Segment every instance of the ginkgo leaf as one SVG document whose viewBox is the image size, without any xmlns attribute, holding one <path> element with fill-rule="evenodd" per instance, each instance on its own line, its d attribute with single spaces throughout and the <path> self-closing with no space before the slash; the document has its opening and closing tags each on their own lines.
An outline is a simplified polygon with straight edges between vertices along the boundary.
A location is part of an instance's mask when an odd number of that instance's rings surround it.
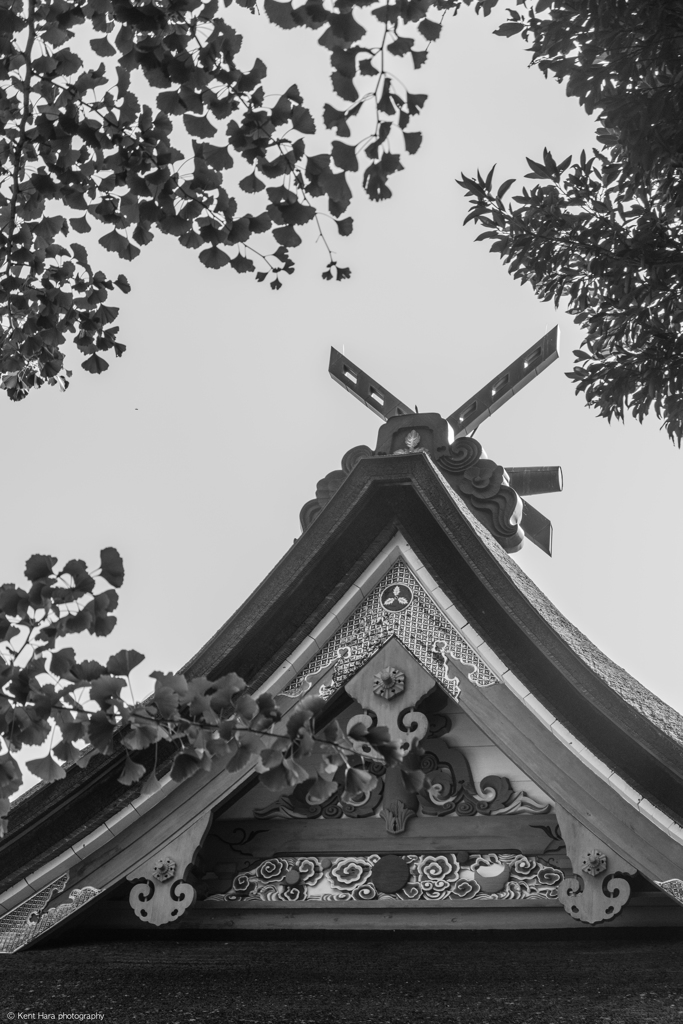
<svg viewBox="0 0 683 1024">
<path fill-rule="evenodd" d="M 261 762 L 265 769 L 273 769 L 282 763 L 283 757 L 282 751 L 271 748 L 267 748 L 260 752 L 260 756 Z"/>
<path fill-rule="evenodd" d="M 82 751 L 68 740 L 64 739 L 54 745 L 53 750 L 54 756 L 60 760 L 69 763 L 74 763 L 79 757 Z"/>
<path fill-rule="evenodd" d="M 116 549 L 112 547 L 106 547 L 100 551 L 100 570 L 102 578 L 106 580 L 112 587 L 120 587 L 124 579 L 124 570 L 122 558 Z"/>
<path fill-rule="evenodd" d="M 247 257 L 242 254 L 239 254 L 231 259 L 231 267 L 238 273 L 243 273 L 252 272 L 254 269 L 254 263 Z"/>
<path fill-rule="evenodd" d="M 291 786 L 288 775 L 282 764 L 281 764 L 258 775 L 259 783 L 269 790 L 275 792 L 281 792 Z"/>
<path fill-rule="evenodd" d="M 351 43 L 356 42 L 364 36 L 366 31 L 353 17 L 352 13 L 345 13 L 341 14 L 329 14 L 328 19 L 330 30 L 335 36 L 346 43 Z"/>
<path fill-rule="evenodd" d="M 69 218 L 69 222 L 74 231 L 81 233 L 86 233 L 91 231 L 91 227 L 86 217 L 73 218 Z"/>
<path fill-rule="evenodd" d="M 132 670 L 143 661 L 145 656 L 134 650 L 121 650 L 117 654 L 113 655 L 108 659 L 106 667 L 109 674 L 114 675 L 129 675 Z"/>
<path fill-rule="evenodd" d="M 63 766 L 59 765 L 50 754 L 41 758 L 29 760 L 26 763 L 27 770 L 45 782 L 52 782 L 57 781 L 66 777 L 66 772 Z"/>
<path fill-rule="evenodd" d="M 122 689 L 126 684 L 124 679 L 106 675 L 100 677 L 92 683 L 90 690 L 90 695 L 92 699 L 106 706 L 113 699 L 115 700 L 119 698 Z"/>
<path fill-rule="evenodd" d="M 305 767 L 292 757 L 283 759 L 282 766 L 285 772 L 288 781 L 288 785 L 295 786 L 302 782 L 306 781 L 309 777 L 308 772 Z"/>
<path fill-rule="evenodd" d="M 342 236 L 347 236 L 351 234 L 353 230 L 353 217 L 348 217 L 343 220 L 337 220 L 336 222 L 339 233 Z"/>
<path fill-rule="evenodd" d="M 216 246 L 202 250 L 199 255 L 200 262 L 205 266 L 212 269 L 219 269 L 226 266 L 230 263 L 230 257 L 221 249 Z"/>
<path fill-rule="evenodd" d="M 407 153 L 413 154 L 417 152 L 422 142 L 422 132 L 403 132 L 403 138 Z"/>
<path fill-rule="evenodd" d="M 230 758 L 225 767 L 227 772 L 236 772 L 241 770 L 249 764 L 253 755 L 252 751 L 243 745 L 240 745 L 234 755 Z M 264 773 L 260 778 L 262 782 L 268 773 Z M 279 769 L 273 769 L 276 771 Z"/>
<path fill-rule="evenodd" d="M 117 51 L 106 37 L 100 37 L 90 40 L 90 45 L 93 51 L 99 56 L 106 57 L 115 55 Z"/>
<path fill-rule="evenodd" d="M 103 372 L 108 368 L 109 364 L 106 360 L 97 353 L 93 353 L 88 359 L 84 360 L 81 366 L 90 373 L 99 373 Z"/>
<path fill-rule="evenodd" d="M 299 23 L 293 18 L 292 4 L 275 0 L 264 0 L 264 11 L 269 20 L 281 28 L 288 29 L 295 27 Z"/>
<path fill-rule="evenodd" d="M 359 98 L 359 94 L 351 78 L 348 77 L 338 71 L 334 71 L 331 76 L 332 85 L 336 94 L 348 102 L 353 103 Z"/>
<path fill-rule="evenodd" d="M 345 779 L 345 786 L 342 800 L 352 803 L 372 790 L 376 787 L 378 780 L 373 774 L 363 769 L 354 768 L 350 768 L 346 770 Z"/>
<path fill-rule="evenodd" d="M 92 715 L 88 724 L 88 739 L 95 749 L 104 754 L 109 754 L 113 752 L 113 739 L 115 728 L 111 721 L 103 710 Z"/>
<path fill-rule="evenodd" d="M 287 225 L 273 230 L 273 236 L 280 245 L 287 247 L 295 247 L 301 244 L 301 238 L 291 225 Z"/>
<path fill-rule="evenodd" d="M 387 49 L 390 53 L 398 56 L 402 56 L 411 51 L 415 41 L 409 37 L 396 37 L 392 42 L 388 44 Z"/>
<path fill-rule="evenodd" d="M 146 770 L 143 765 L 133 760 L 128 756 L 126 756 L 123 768 L 117 779 L 117 781 L 123 785 L 128 786 L 132 785 L 145 775 Z"/>
<path fill-rule="evenodd" d="M 152 795 L 159 791 L 162 787 L 161 781 L 158 779 L 154 770 L 150 770 L 141 788 L 140 793 L 140 797 L 147 797 Z"/>
<path fill-rule="evenodd" d="M 173 781 L 178 782 L 184 781 L 196 773 L 200 767 L 200 760 L 191 752 L 180 752 L 174 759 L 171 770 L 171 777 Z"/>
<path fill-rule="evenodd" d="M 51 576 L 54 567 L 57 561 L 56 557 L 44 555 L 33 555 L 26 561 L 25 568 L 25 574 L 28 579 L 32 581 Z"/>
<path fill-rule="evenodd" d="M 345 171 L 353 172 L 358 170 L 358 159 L 354 146 L 335 140 L 331 146 L 332 157 L 336 165 Z"/>
<path fill-rule="evenodd" d="M 153 696 L 153 700 L 158 712 L 162 719 L 167 720 L 172 720 L 178 716 L 179 695 L 167 686 L 157 684 Z"/>
<path fill-rule="evenodd" d="M 190 114 L 183 115 L 183 122 L 188 133 L 193 136 L 201 138 L 211 138 L 216 134 L 217 130 L 211 123 L 205 115 L 197 116 Z"/>
<path fill-rule="evenodd" d="M 12 755 L 8 753 L 0 754 L 0 793 L 4 797 L 10 796 L 22 787 L 22 775 L 20 765 Z"/>
<path fill-rule="evenodd" d="M 333 797 L 338 790 L 338 783 L 331 779 L 325 779 L 318 774 L 313 785 L 306 794 L 306 802 L 313 806 L 321 805 Z"/>
<path fill-rule="evenodd" d="M 242 179 L 239 183 L 240 188 L 247 193 L 255 193 L 263 190 L 265 187 L 264 183 L 258 178 L 254 171 L 251 174 Z"/>
<path fill-rule="evenodd" d="M 438 39 L 441 33 L 441 26 L 438 22 L 433 22 L 428 19 L 423 19 L 418 25 L 418 30 L 427 40 L 432 41 Z"/>
<path fill-rule="evenodd" d="M 315 123 L 309 111 L 304 106 L 296 106 L 292 112 L 291 117 L 291 121 L 292 125 L 297 131 L 308 134 L 313 134 L 315 131 Z"/>
<path fill-rule="evenodd" d="M 159 109 L 168 114 L 182 114 L 187 111 L 187 107 L 180 97 L 179 93 L 175 91 L 157 93 L 156 101 Z"/>
<path fill-rule="evenodd" d="M 259 710 L 258 705 L 254 698 L 247 694 L 242 694 L 234 703 L 235 710 L 245 722 L 249 722 L 255 717 Z"/>
<path fill-rule="evenodd" d="M 115 253 L 125 260 L 132 260 L 140 253 L 140 249 L 131 242 L 126 236 L 115 230 L 99 238 L 99 243 L 106 249 Z"/>
</svg>

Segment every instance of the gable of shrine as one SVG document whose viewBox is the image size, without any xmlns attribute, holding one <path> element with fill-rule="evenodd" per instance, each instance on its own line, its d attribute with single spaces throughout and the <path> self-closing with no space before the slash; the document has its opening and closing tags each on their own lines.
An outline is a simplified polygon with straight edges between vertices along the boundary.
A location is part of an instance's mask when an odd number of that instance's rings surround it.
<svg viewBox="0 0 683 1024">
<path fill-rule="evenodd" d="M 683 720 L 598 651 L 562 617 L 509 557 L 527 536 L 549 553 L 551 526 L 521 495 L 559 488 L 556 467 L 506 469 L 489 460 L 474 438 L 463 436 L 557 354 L 553 332 L 448 419 L 411 412 L 343 359 L 337 373 L 385 419 L 375 451 L 354 449 L 302 510 L 303 535 L 256 592 L 184 669 L 189 676 L 242 675 L 254 696 L 268 694 L 277 700 L 285 727 L 311 696 L 324 702 L 315 722 L 322 736 L 339 735 L 359 785 L 342 785 L 342 770 L 317 746 L 307 754 L 325 786 L 303 777 L 282 795 L 268 791 L 256 753 L 229 769 L 225 757 L 178 783 L 168 773 L 172 754 L 163 753 L 158 790 L 123 790 L 117 781 L 122 754 L 96 759 L 84 770 L 69 768 L 66 779 L 27 797 L 14 816 L 19 825 L 0 852 L 6 879 L 0 895 L 0 951 L 15 952 L 65 924 L 117 928 L 438 928 L 487 929 L 681 926 L 683 917 Z M 399 756 L 383 760 L 376 731 L 389 736 Z"/>
</svg>

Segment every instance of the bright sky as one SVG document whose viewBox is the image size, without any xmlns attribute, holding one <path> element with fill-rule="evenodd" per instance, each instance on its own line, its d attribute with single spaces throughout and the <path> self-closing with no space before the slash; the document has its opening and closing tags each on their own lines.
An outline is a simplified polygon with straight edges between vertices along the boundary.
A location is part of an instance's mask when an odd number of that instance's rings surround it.
<svg viewBox="0 0 683 1024">
<path fill-rule="evenodd" d="M 338 465 L 345 451 L 358 444 L 373 445 L 381 421 L 327 377 L 328 348 L 333 344 L 407 403 L 447 415 L 559 321 L 562 333 L 562 358 L 477 431 L 488 455 L 504 465 L 562 465 L 565 492 L 532 500 L 555 524 L 555 551 L 551 560 L 527 542 L 517 561 L 570 620 L 610 656 L 668 702 L 683 712 L 677 645 L 682 539 L 676 525 L 683 502 L 680 454 L 653 422 L 610 426 L 585 408 L 565 376 L 582 336 L 570 320 L 514 283 L 471 226 L 461 227 L 468 206 L 454 178 L 498 163 L 500 180 L 521 174 L 547 145 L 558 160 L 592 145 L 592 123 L 561 87 L 529 68 L 522 42 L 492 36 L 493 21 L 475 17 L 468 8 L 450 22 L 422 72 L 405 72 L 411 89 L 431 95 L 419 124 L 426 142 L 393 180 L 394 199 L 378 205 L 365 200 L 354 182 L 354 235 L 335 241 L 340 262 L 352 268 L 352 280 L 336 284 L 320 280 L 326 257 L 309 229 L 296 272 L 279 293 L 228 270 L 210 271 L 171 238 L 161 236 L 131 265 L 115 265 L 130 278 L 134 291 L 121 299 L 121 336 L 129 352 L 99 379 L 77 371 L 67 394 L 46 388 L 16 406 L 0 399 L 0 421 L 7 458 L 0 580 L 19 582 L 24 560 L 34 552 L 83 558 L 95 567 L 101 547 L 114 545 L 121 551 L 127 571 L 115 633 L 104 640 L 86 640 L 80 652 L 102 659 L 124 646 L 148 655 L 138 672 L 138 700 L 148 689 L 143 669 L 179 669 L 251 593 L 299 534 L 298 511 L 314 495 L 316 481 Z M 287 33 L 237 12 L 261 51 L 277 65 L 273 90 L 298 82 L 319 121 L 327 80 L 326 57 L 311 32 Z M 113 268 L 113 260 L 97 246 L 99 265 Z"/>
</svg>

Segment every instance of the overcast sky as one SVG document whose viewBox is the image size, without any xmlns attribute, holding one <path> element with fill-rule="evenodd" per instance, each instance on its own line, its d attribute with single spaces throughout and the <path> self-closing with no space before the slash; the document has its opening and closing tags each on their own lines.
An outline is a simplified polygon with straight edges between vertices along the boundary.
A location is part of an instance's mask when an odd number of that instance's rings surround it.
<svg viewBox="0 0 683 1024">
<path fill-rule="evenodd" d="M 471 226 L 461 227 L 468 206 L 454 178 L 498 163 L 500 180 L 525 173 L 525 156 L 537 157 L 547 145 L 558 160 L 592 144 L 592 122 L 558 85 L 528 66 L 522 42 L 492 36 L 493 23 L 464 10 L 447 28 L 422 72 L 405 74 L 412 90 L 430 93 L 419 125 L 426 142 L 392 183 L 394 199 L 380 204 L 366 202 L 354 183 L 354 235 L 335 241 L 340 262 L 352 268 L 352 280 L 336 284 L 320 280 L 326 257 L 309 230 L 294 274 L 279 293 L 228 270 L 209 271 L 170 237 L 159 238 L 131 265 L 114 267 L 127 273 L 134 291 L 121 299 L 121 337 L 129 351 L 99 378 L 76 371 L 68 393 L 46 388 L 17 405 L 0 398 L 5 453 L 4 544 L 0 553 L 0 579 L 18 581 L 24 560 L 35 551 L 96 563 L 101 546 L 117 546 L 127 569 L 117 628 L 107 640 L 87 641 L 82 653 L 102 658 L 124 646 L 147 654 L 136 685 L 146 691 L 143 669 L 177 669 L 193 655 L 255 588 L 299 534 L 298 511 L 315 493 L 316 480 L 338 466 L 345 451 L 361 443 L 373 446 L 380 421 L 329 378 L 326 367 L 332 343 L 405 402 L 447 415 L 558 321 L 562 332 L 562 358 L 477 431 L 488 455 L 504 465 L 562 465 L 565 492 L 533 499 L 556 527 L 552 560 L 528 542 L 516 559 L 562 612 L 607 654 L 682 712 L 683 694 L 677 653 L 681 554 L 681 455 L 652 422 L 609 425 L 586 409 L 565 376 L 582 336 L 571 320 L 514 283 Z M 299 83 L 318 121 L 327 87 L 326 56 L 311 33 L 286 33 L 241 14 L 253 46 L 277 64 L 272 90 Z M 95 256 L 104 268 L 112 265 L 102 249 Z"/>
</svg>

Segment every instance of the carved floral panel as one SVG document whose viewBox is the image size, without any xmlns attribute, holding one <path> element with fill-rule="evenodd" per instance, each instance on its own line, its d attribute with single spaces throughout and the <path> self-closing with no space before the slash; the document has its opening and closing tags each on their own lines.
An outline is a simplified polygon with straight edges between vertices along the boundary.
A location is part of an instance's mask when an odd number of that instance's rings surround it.
<svg viewBox="0 0 683 1024">
<path fill-rule="evenodd" d="M 229 902 L 373 901 L 498 900 L 539 898 L 556 899 L 558 886 L 565 876 L 561 870 L 537 857 L 488 853 L 475 855 L 463 862 L 454 853 L 383 858 L 376 854 L 364 856 L 322 857 L 308 856 L 268 858 L 254 868 L 237 874 L 230 889 L 223 893 L 208 897 L 208 901 Z M 408 881 L 396 892 L 380 892 L 374 881 L 380 877 L 378 866 L 386 859 L 405 862 Z"/>
</svg>

